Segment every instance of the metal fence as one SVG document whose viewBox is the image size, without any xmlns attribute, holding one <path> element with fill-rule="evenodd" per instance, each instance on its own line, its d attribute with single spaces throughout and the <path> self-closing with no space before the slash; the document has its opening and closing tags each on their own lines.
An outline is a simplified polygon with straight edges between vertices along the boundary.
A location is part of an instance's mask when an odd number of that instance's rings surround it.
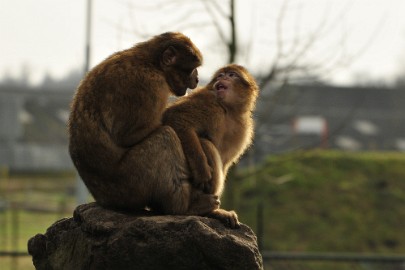
<svg viewBox="0 0 405 270">
<path fill-rule="evenodd" d="M 351 253 L 307 253 L 285 252 L 277 252 L 263 251 L 262 253 L 265 270 L 349 270 L 405 270 L 405 256 L 393 255 L 378 255 L 372 254 L 368 255 Z M 30 267 L 22 266 L 17 262 L 20 260 L 31 260 L 30 256 L 24 252 L 4 252 L 0 251 L 0 257 L 9 258 L 9 269 L 17 270 L 18 269 L 34 269 Z"/>
<path fill-rule="evenodd" d="M 405 256 L 393 255 L 378 255 L 372 254 L 368 255 L 348 253 L 303 253 L 281 252 L 277 252 L 263 251 L 262 253 L 264 264 L 266 270 L 347 270 L 395 270 L 405 270 Z"/>
</svg>

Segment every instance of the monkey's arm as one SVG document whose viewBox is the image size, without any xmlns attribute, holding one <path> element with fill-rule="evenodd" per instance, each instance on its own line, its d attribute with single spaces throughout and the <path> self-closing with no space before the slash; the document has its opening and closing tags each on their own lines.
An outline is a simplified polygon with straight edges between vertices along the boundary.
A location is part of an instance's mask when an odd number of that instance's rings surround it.
<svg viewBox="0 0 405 270">
<path fill-rule="evenodd" d="M 144 89 L 143 87 L 139 86 L 131 91 L 122 91 L 112 97 L 111 106 L 114 109 L 109 110 L 106 108 L 103 114 L 105 125 L 109 131 L 111 138 L 118 147 L 130 147 L 139 143 L 146 138 L 161 125 L 161 119 L 166 101 L 166 97 L 164 96 L 157 98 L 159 96 L 158 91 L 156 86 L 152 84 L 150 89 Z"/>
<path fill-rule="evenodd" d="M 120 147 L 124 147 L 124 148 L 133 146 L 139 143 L 146 138 L 155 130 L 160 126 L 158 123 L 154 124 L 152 122 L 149 126 L 143 125 L 136 125 L 136 123 L 131 123 L 128 121 L 121 120 L 119 121 L 115 121 L 112 127 L 111 137 L 116 145 Z M 138 120 L 140 119 L 135 119 Z"/>
<path fill-rule="evenodd" d="M 197 134 L 196 130 L 190 128 L 188 129 L 176 130 L 177 133 L 182 145 L 184 153 L 188 162 L 193 178 L 193 182 L 195 186 L 200 187 L 205 183 L 211 180 L 212 174 L 212 168 L 209 166 L 207 158 L 204 152 L 199 138 Z"/>
</svg>

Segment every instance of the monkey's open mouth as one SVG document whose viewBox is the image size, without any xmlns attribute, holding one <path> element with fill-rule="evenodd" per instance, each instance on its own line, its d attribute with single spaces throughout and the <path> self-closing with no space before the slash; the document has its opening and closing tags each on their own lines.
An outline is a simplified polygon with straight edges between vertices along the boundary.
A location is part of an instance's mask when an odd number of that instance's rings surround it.
<svg viewBox="0 0 405 270">
<path fill-rule="evenodd" d="M 225 85 L 221 83 L 218 83 L 215 88 L 216 88 L 217 91 L 226 91 L 228 87 Z"/>
</svg>

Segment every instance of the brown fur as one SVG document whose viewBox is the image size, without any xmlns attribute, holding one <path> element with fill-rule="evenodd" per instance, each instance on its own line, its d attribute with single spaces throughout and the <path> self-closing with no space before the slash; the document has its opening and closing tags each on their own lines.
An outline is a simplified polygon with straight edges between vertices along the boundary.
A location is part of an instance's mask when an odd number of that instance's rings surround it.
<svg viewBox="0 0 405 270">
<path fill-rule="evenodd" d="M 196 90 L 191 94 L 180 99 L 165 111 L 163 118 L 163 123 L 172 127 L 179 137 L 193 177 L 194 185 L 201 188 L 206 192 L 220 196 L 223 190 L 223 184 L 229 167 L 237 161 L 251 143 L 253 134 L 254 125 L 252 114 L 258 93 L 258 87 L 254 79 L 243 66 L 232 64 L 219 69 L 206 87 Z M 233 224 L 238 224 L 236 213 L 219 209 L 210 214 Z M 221 84 L 228 88 L 224 91 L 218 91 Z M 218 76 L 222 74 L 232 74 L 238 76 Z"/>
<path fill-rule="evenodd" d="M 197 67 L 202 64 L 202 55 L 189 38 L 179 33 L 164 33 L 128 49 L 115 53 L 92 69 L 82 81 L 78 88 L 73 101 L 69 121 L 69 153 L 81 177 L 96 201 L 105 207 L 137 210 L 147 207 L 168 214 L 200 214 L 218 208 L 217 196 L 195 192 L 191 193 L 191 186 L 189 182 L 189 172 L 179 139 L 173 130 L 169 127 L 161 125 L 161 116 L 167 105 L 168 96 L 172 93 L 179 96 L 184 95 L 187 88 L 196 88 L 198 81 Z"/>
</svg>

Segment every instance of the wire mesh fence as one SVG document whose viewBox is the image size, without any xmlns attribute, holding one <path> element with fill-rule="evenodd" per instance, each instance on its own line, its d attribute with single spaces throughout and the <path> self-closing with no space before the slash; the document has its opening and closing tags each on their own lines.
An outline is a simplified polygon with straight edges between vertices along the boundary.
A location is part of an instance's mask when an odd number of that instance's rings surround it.
<svg viewBox="0 0 405 270">
<path fill-rule="evenodd" d="M 262 253 L 265 270 L 351 270 L 405 270 L 405 256 L 372 255 L 336 253 L 302 253 L 286 252 L 282 253 L 278 252 L 272 252 L 264 251 Z M 31 260 L 31 258 L 26 252 L 0 251 L 0 263 L 1 269 L 19 270 L 34 269 Z"/>
<path fill-rule="evenodd" d="M 75 175 L 39 177 L 34 179 L 30 177 L 11 178 L 0 178 L 0 270 L 23 270 L 34 269 L 31 258 L 27 251 L 27 240 L 37 233 L 43 233 L 54 222 L 63 217 L 70 216 L 76 204 L 73 192 L 75 185 Z M 297 253 L 285 252 L 262 251 L 265 270 L 355 270 L 359 269 L 376 270 L 405 270 L 405 256 L 370 255 L 358 254 L 326 253 Z M 257 223 L 264 226 L 263 213 L 263 205 L 259 205 Z M 260 245 L 264 233 L 263 227 L 258 226 L 257 232 Z"/>
<path fill-rule="evenodd" d="M 264 264 L 266 270 L 358 270 L 405 270 L 405 256 L 391 255 L 373 255 L 338 253 L 301 253 L 283 252 L 285 253 L 264 251 L 262 253 Z"/>
<path fill-rule="evenodd" d="M 6 175 L 0 176 L 0 270 L 24 270 L 35 269 L 31 258 L 28 254 L 27 247 L 28 240 L 37 233 L 44 233 L 51 224 L 63 217 L 70 216 L 76 204 L 74 194 L 75 174 L 61 174 L 27 175 L 10 176 Z"/>
</svg>

